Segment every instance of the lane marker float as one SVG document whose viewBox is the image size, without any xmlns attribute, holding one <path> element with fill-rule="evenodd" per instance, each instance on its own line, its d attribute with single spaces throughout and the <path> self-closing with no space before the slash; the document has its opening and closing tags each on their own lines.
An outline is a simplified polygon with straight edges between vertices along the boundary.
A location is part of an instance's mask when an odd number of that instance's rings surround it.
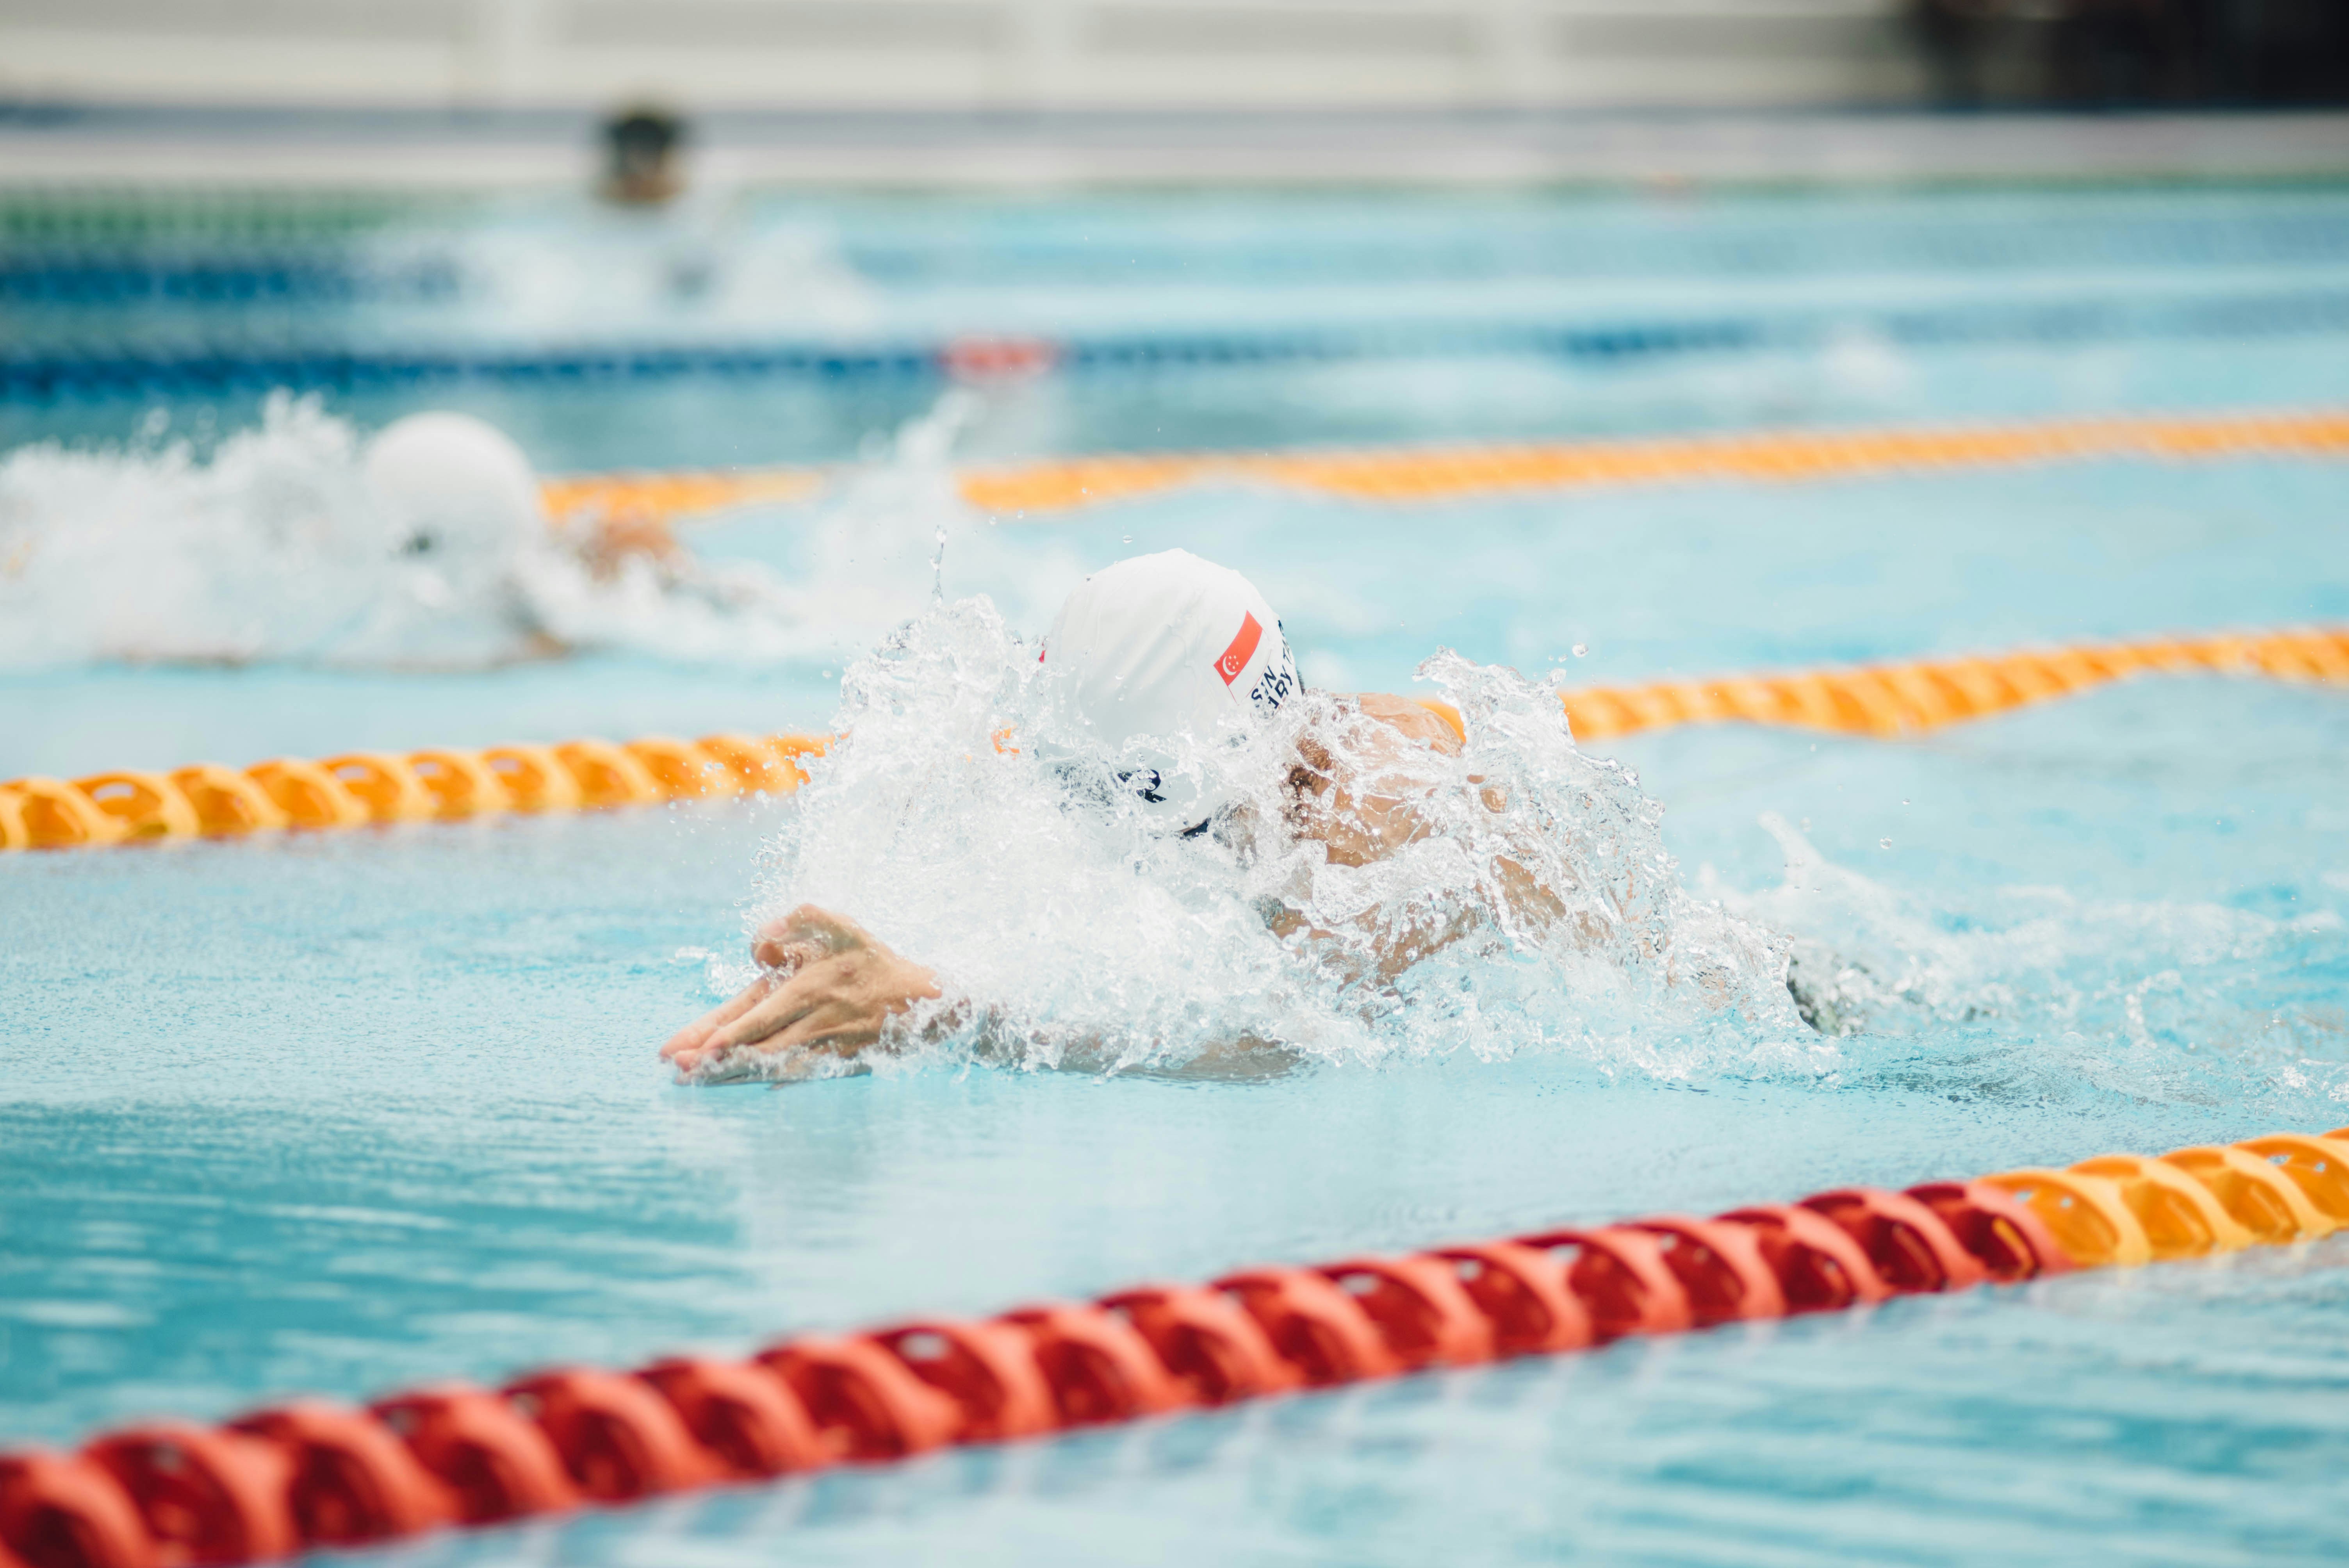
<svg viewBox="0 0 2349 1568">
<path fill-rule="evenodd" d="M 515 744 L 479 748 L 429 748 L 408 752 L 357 751 L 316 760 L 281 757 L 239 770 L 211 763 L 164 771 L 114 770 L 69 780 L 36 776 L 0 782 L 0 850 L 98 847 L 191 836 L 233 837 L 286 829 L 321 830 L 426 820 L 451 820 L 505 813 L 596 810 L 682 799 L 792 793 L 806 778 L 795 759 L 824 749 L 830 740 L 819 736 L 718 734 L 692 741 L 656 735 L 623 743 L 582 738 L 551 746 Z"/>
<path fill-rule="evenodd" d="M 1748 1321 L 1872 1305 L 1889 1298 L 2316 1240 L 2349 1226 L 2349 1127 L 2320 1136 L 2281 1134 L 2143 1157 L 2108 1154 L 2060 1170 L 2026 1169 L 1890 1191 L 1854 1186 L 1702 1219 L 1671 1214 L 1299 1267 L 1243 1268 L 1203 1285 L 1145 1284 L 1084 1303 L 1043 1302 L 978 1321 L 922 1316 L 865 1332 L 794 1336 L 740 1360 L 673 1356 L 628 1373 L 567 1366 L 525 1375 L 495 1392 L 451 1381 L 392 1394 L 361 1409 L 312 1398 L 275 1404 L 218 1426 L 160 1418 L 98 1434 L 73 1454 L 31 1448 L 0 1452 L 0 1568 L 137 1568 L 245 1563 L 811 1471 L 837 1464 L 890 1462 L 951 1445 L 1007 1442 L 1282 1394 Z"/>
<path fill-rule="evenodd" d="M 1413 502 L 1477 494 L 1706 480 L 1792 483 L 1874 474 L 1941 471 L 2121 457 L 2181 461 L 2261 456 L 2335 458 L 2349 454 L 2349 410 L 2133 416 L 1972 427 L 1806 431 L 1417 449 L 1257 453 L 1115 454 L 963 470 L 956 480 L 961 496 L 976 510 L 1000 515 L 1054 513 L 1207 482 L 1266 483 L 1354 500 Z M 761 501 L 803 500 L 823 490 L 835 470 L 802 467 L 688 472 L 585 474 L 550 479 L 543 486 L 549 514 L 560 519 L 587 512 L 647 511 L 668 517 Z"/>
<path fill-rule="evenodd" d="M 618 807 L 794 789 L 806 777 L 794 759 L 824 750 L 826 737 L 719 735 L 691 741 L 653 736 L 618 744 L 585 738 L 555 745 L 353 752 L 316 761 L 282 757 L 239 770 L 202 763 L 165 772 L 116 769 L 69 780 L 38 775 L 0 782 L 0 850 L 82 848 L 194 836 L 230 837 L 261 831 Z M 2314 628 L 2068 646 L 1994 655 L 1567 691 L 1560 699 L 1579 743 L 1683 724 L 1739 721 L 1889 738 L 1909 737 L 2146 673 L 2248 676 L 2292 682 L 2349 684 L 2349 628 Z M 1459 729 L 1461 717 L 1442 702 L 1423 699 Z"/>
<path fill-rule="evenodd" d="M 1740 721 L 1891 738 L 1914 735 L 2076 693 L 2140 674 L 2221 675 L 2302 683 L 2349 684 L 2349 627 L 2316 627 L 2158 638 L 1819 670 L 1786 675 L 1752 675 L 1570 690 L 1561 695 L 1577 741 L 1598 740 L 1683 724 Z"/>
</svg>

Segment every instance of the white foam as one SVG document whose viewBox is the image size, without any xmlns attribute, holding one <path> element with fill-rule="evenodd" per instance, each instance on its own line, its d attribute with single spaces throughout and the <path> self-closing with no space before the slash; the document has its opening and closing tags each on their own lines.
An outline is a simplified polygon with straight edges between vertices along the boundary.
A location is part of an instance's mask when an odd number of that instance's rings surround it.
<svg viewBox="0 0 2349 1568">
<path fill-rule="evenodd" d="M 1193 744 L 1182 765 L 1216 772 L 1244 808 L 1211 833 L 1183 839 L 1081 763 L 1075 738 L 1060 734 L 1035 653 L 982 597 L 936 607 L 849 670 L 834 728 L 849 738 L 816 768 L 776 846 L 755 919 L 811 903 L 845 914 L 939 973 L 949 997 L 916 1022 L 952 1021 L 947 1042 L 877 1057 L 885 1070 L 975 1058 L 1115 1071 L 1257 1068 L 1280 1060 L 1363 1064 L 1470 1053 L 1487 1059 L 1529 1050 L 1576 1052 L 1602 1066 L 1677 1077 L 1722 1072 L 1821 1070 L 1836 1053 L 1797 1020 L 1783 985 L 1784 947 L 1764 932 L 1685 893 L 1658 833 L 1661 812 L 1619 765 L 1575 748 L 1553 695 L 1509 672 L 1442 654 L 1422 672 L 1464 714 L 1469 738 L 1460 758 L 1422 757 L 1432 833 L 1385 862 L 1350 871 L 1285 829 L 1288 770 L 1301 726 L 1336 752 L 1360 751 L 1372 737 L 1326 694 L 1289 705 L 1262 735 Z M 1467 934 L 1389 983 L 1375 973 L 1382 938 L 1436 924 Z M 1559 900 L 1554 918 L 1535 917 L 1506 893 L 1506 861 L 1523 867 Z M 837 1063 L 738 1054 L 718 1075 L 830 1073 Z M 1283 905 L 1329 934 L 1275 937 L 1267 915 Z"/>
<path fill-rule="evenodd" d="M 313 398 L 269 397 L 261 422 L 202 457 L 189 441 L 155 436 L 96 452 L 38 444 L 0 458 L 0 668 L 44 667 L 101 661 L 316 664 L 446 669 L 477 668 L 564 650 L 614 649 L 673 662 L 762 665 L 828 662 L 917 609 L 932 575 L 916 569 L 948 527 L 973 534 L 972 562 L 991 560 L 988 531 L 955 497 L 947 460 L 968 407 L 954 398 L 910 428 L 808 525 L 808 567 L 789 581 L 755 562 L 624 557 L 616 573 L 596 573 L 564 534 L 527 525 L 505 540 L 468 538 L 468 548 L 419 549 L 412 521 L 368 487 L 358 433 Z M 1020 552 L 1027 576 L 1049 592 L 1081 571 L 1050 546 Z"/>
<path fill-rule="evenodd" d="M 2339 916 L 2328 909 L 2285 920 L 2208 902 L 2094 900 L 2046 885 L 1903 892 L 1832 862 L 1781 817 L 1760 819 L 1785 852 L 1784 881 L 1753 894 L 1724 887 L 1707 866 L 1696 882 L 1741 916 L 1788 934 L 1795 979 L 1829 1034 L 1872 1037 L 1892 1059 L 1961 1093 L 2072 1095 L 2087 1088 L 2145 1100 L 2239 1106 L 2249 1097 L 2315 1093 L 2349 1104 L 2349 1063 L 2344 1063 L 2338 1011 L 2321 978 L 2337 960 Z M 1902 1054 L 1901 1042 L 1912 1042 L 1926 1054 Z"/>
</svg>

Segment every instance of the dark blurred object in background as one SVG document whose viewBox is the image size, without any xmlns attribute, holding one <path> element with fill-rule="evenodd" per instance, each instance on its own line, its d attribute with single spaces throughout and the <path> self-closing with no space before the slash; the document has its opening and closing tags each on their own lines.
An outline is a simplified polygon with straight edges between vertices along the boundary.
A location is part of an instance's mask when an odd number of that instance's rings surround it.
<svg viewBox="0 0 2349 1568">
<path fill-rule="evenodd" d="M 1935 97 L 1951 107 L 2058 106 L 2117 108 L 2161 105 L 2309 106 L 2349 103 L 2349 0 L 1913 0 L 1912 17 L 1926 51 Z"/>
<path fill-rule="evenodd" d="M 626 205 L 656 205 L 667 202 L 682 191 L 684 182 L 678 155 L 685 135 L 685 126 L 678 116 L 658 108 L 636 107 L 607 119 L 603 128 L 607 160 L 599 192 L 608 201 Z"/>
</svg>

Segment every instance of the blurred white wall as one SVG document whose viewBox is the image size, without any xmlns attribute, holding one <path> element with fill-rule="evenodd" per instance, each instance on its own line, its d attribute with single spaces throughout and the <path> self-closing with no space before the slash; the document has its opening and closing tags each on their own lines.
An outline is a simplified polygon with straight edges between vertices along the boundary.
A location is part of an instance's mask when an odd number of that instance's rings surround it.
<svg viewBox="0 0 2349 1568">
<path fill-rule="evenodd" d="M 687 108 L 1147 109 L 1413 108 L 1828 107 L 1914 101 L 1924 85 L 1899 0 L 0 0 L 0 100 L 451 108 L 593 108 L 647 96 Z"/>
</svg>

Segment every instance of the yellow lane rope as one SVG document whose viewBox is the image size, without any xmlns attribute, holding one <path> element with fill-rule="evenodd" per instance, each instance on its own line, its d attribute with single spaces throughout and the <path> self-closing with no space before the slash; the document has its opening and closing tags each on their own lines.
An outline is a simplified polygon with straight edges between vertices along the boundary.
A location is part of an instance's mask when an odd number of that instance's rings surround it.
<svg viewBox="0 0 2349 1568">
<path fill-rule="evenodd" d="M 823 489 L 825 475 L 820 469 L 774 468 L 707 471 L 623 472 L 550 478 L 542 484 L 543 502 L 549 515 L 559 521 L 585 513 L 607 515 L 630 512 L 648 512 L 660 517 L 683 516 L 760 502 L 785 502 L 807 499 Z"/>
<path fill-rule="evenodd" d="M 1413 501 L 1477 493 L 1708 480 L 1789 482 L 1901 470 L 1939 470 L 2124 455 L 2180 459 L 2249 455 L 2338 455 L 2349 453 L 2349 412 L 2295 415 L 2106 418 L 1971 428 L 1768 432 L 1747 435 L 1402 450 L 1248 455 L 1112 456 L 965 473 L 960 480 L 964 498 L 982 511 L 1013 513 L 1058 511 L 1211 480 L 1268 482 L 1356 500 Z"/>
<path fill-rule="evenodd" d="M 588 738 L 556 744 L 349 753 L 316 761 L 278 758 L 241 770 L 203 763 L 164 772 L 114 770 L 71 780 L 37 776 L 0 782 L 0 850 L 92 847 L 145 840 L 528 812 L 585 810 L 795 789 L 805 778 L 794 758 L 825 749 L 823 736 L 720 734 L 692 741 L 656 736 L 618 744 Z M 2091 645 L 1889 665 L 1568 691 L 1560 696 L 1576 738 L 1586 743 L 1680 724 L 1740 721 L 1892 738 L 1923 732 L 2144 673 L 2214 674 L 2349 685 L 2349 628 L 2318 628 Z M 1457 728 L 1460 716 L 1429 700 Z"/>
<path fill-rule="evenodd" d="M 1968 428 L 1792 431 L 1617 440 L 1352 451 L 1106 455 L 963 470 L 957 480 L 963 498 L 979 511 L 999 514 L 1050 513 L 1210 481 L 1268 483 L 1353 500 L 1403 502 L 1473 494 L 1708 480 L 1790 482 L 1899 471 L 1936 471 L 2121 456 L 2189 461 L 2246 456 L 2349 456 L 2349 410 L 2107 418 Z M 705 472 L 582 475 L 548 480 L 544 492 L 552 516 L 636 511 L 673 517 L 757 501 L 805 500 L 825 487 L 828 469 L 774 468 Z"/>
<path fill-rule="evenodd" d="M 2140 673 L 2219 674 L 2349 685 L 2349 628 L 2312 628 L 2094 645 L 1781 675 L 1740 676 L 1620 687 L 1588 687 L 1562 694 L 1578 740 L 1599 740 L 1674 725 L 1739 720 L 1887 737 L 1912 734 L 2070 694 Z"/>
<path fill-rule="evenodd" d="M 165 772 L 114 770 L 71 780 L 32 776 L 0 783 L 0 850 L 90 847 L 186 836 L 232 836 L 283 829 L 325 829 L 420 820 L 456 820 L 509 812 L 554 812 L 793 790 L 805 779 L 794 758 L 824 748 L 825 737 L 721 734 L 693 741 L 657 736 L 619 744 L 588 738 L 558 744 L 348 753 L 315 761 L 281 757 L 241 770 L 202 763 Z"/>
</svg>

